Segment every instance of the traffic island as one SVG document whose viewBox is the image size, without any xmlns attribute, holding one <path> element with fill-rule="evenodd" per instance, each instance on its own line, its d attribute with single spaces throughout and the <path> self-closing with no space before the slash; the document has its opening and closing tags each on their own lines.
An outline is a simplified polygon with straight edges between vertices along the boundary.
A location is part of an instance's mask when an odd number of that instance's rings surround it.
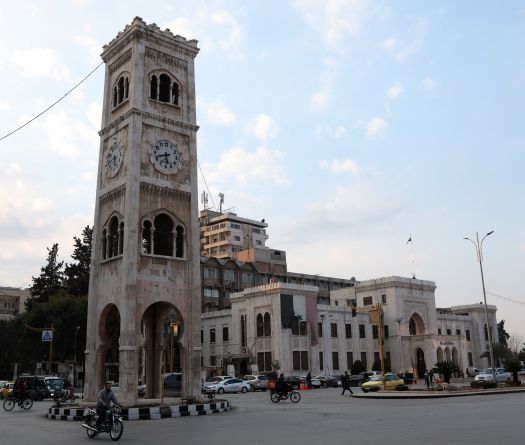
<svg viewBox="0 0 525 445">
<path fill-rule="evenodd" d="M 123 407 L 120 412 L 124 420 L 159 420 L 163 418 L 169 418 L 195 416 L 220 413 L 231 409 L 231 405 L 229 401 L 225 400 L 216 400 L 212 402 L 189 404 L 167 404 L 163 405 L 157 404 L 147 404 L 147 403 L 132 407 Z M 45 415 L 49 419 L 53 420 L 76 421 L 82 421 L 89 408 L 93 406 L 84 405 L 77 408 L 57 408 L 51 407 Z"/>
</svg>

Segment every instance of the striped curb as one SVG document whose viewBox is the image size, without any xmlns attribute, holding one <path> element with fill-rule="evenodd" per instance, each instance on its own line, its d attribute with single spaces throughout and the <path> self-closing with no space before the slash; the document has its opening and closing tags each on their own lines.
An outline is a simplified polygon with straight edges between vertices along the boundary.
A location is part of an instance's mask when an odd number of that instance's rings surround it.
<svg viewBox="0 0 525 445">
<path fill-rule="evenodd" d="M 223 402 L 186 405 L 174 405 L 163 407 L 158 406 L 154 407 L 140 408 L 122 408 L 121 413 L 123 420 L 159 420 L 163 418 L 167 418 L 195 416 L 210 414 L 214 414 L 227 411 L 231 409 L 231 405 L 228 400 Z M 44 416 L 52 420 L 77 421 L 82 421 L 88 408 L 49 408 L 48 413 Z"/>
</svg>

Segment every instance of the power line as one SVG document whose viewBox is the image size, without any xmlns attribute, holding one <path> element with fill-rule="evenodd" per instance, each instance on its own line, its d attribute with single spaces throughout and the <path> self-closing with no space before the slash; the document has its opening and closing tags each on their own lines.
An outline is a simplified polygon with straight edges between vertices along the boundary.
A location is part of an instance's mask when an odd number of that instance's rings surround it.
<svg viewBox="0 0 525 445">
<path fill-rule="evenodd" d="M 73 91 L 77 88 L 95 72 L 104 62 L 102 62 L 95 68 L 86 76 L 78 83 L 72 88 L 68 91 L 60 98 L 44 110 L 28 121 L 14 130 L 0 138 L 0 142 L 13 134 L 17 132 L 44 114 L 52 108 L 61 101 Z"/>
<path fill-rule="evenodd" d="M 518 304 L 520 304 L 525 305 L 525 301 L 521 301 L 507 297 L 502 296 L 491 292 L 486 291 L 488 292 L 486 293 L 504 300 Z"/>
<path fill-rule="evenodd" d="M 197 161 L 198 167 L 204 182 L 210 198 L 212 202 L 213 206 L 214 209 L 217 210 L 217 208 L 215 204 L 209 188 L 206 180 L 199 162 Z"/>
</svg>

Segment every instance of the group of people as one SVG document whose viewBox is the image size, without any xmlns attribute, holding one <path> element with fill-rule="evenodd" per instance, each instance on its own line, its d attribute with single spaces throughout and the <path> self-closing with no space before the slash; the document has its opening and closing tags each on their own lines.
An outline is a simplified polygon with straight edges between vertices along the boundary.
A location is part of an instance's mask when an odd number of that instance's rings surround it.
<svg viewBox="0 0 525 445">
<path fill-rule="evenodd" d="M 425 382 L 427 388 L 433 387 L 435 383 L 435 378 L 434 373 L 432 369 L 428 370 L 428 368 L 425 372 L 424 376 Z"/>
</svg>

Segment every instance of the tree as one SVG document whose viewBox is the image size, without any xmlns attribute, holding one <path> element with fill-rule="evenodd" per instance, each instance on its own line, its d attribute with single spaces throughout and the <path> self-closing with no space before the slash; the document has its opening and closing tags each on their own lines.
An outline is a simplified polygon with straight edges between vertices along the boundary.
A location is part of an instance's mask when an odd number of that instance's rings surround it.
<svg viewBox="0 0 525 445">
<path fill-rule="evenodd" d="M 79 296 L 84 296 L 88 294 L 91 255 L 92 251 L 93 228 L 88 225 L 83 229 L 82 238 L 74 237 L 75 245 L 72 257 L 76 262 L 71 264 L 66 264 L 64 273 L 65 277 L 65 286 L 69 294 Z"/>
<path fill-rule="evenodd" d="M 58 243 L 54 243 L 51 249 L 47 248 L 48 252 L 47 265 L 41 268 L 41 273 L 39 277 L 32 277 L 33 283 L 29 290 L 31 295 L 26 302 L 26 309 L 30 311 L 34 302 L 40 303 L 49 301 L 49 297 L 56 294 L 63 286 L 63 262 L 57 262 L 58 252 Z"/>
<path fill-rule="evenodd" d="M 446 361 L 440 361 L 435 364 L 435 367 L 440 375 L 443 375 L 443 377 L 446 383 L 450 383 L 450 378 L 454 372 L 459 372 L 459 368 L 458 367 L 454 362 L 444 360 Z"/>
<path fill-rule="evenodd" d="M 493 343 L 492 346 L 495 364 L 495 366 L 500 366 L 502 362 L 506 361 L 509 355 L 510 351 L 508 347 L 504 344 L 500 343 Z M 479 356 L 482 358 L 488 358 L 490 367 L 491 366 L 490 361 L 490 352 L 491 351 L 487 350 Z"/>
<path fill-rule="evenodd" d="M 353 375 L 357 375 L 361 373 L 366 371 L 366 367 L 360 360 L 356 360 L 353 364 L 351 370 L 351 374 Z"/>
<path fill-rule="evenodd" d="M 507 343 L 507 339 L 508 340 L 510 336 L 506 331 L 504 327 L 505 321 L 506 320 L 501 320 L 497 325 L 498 337 L 499 343 L 505 345 L 506 347 Z"/>
<path fill-rule="evenodd" d="M 516 356 L 512 356 L 505 362 L 505 366 L 506 370 L 512 373 L 513 377 L 513 382 L 516 386 L 518 383 L 518 373 L 521 369 L 522 367 L 521 363 Z"/>
</svg>

